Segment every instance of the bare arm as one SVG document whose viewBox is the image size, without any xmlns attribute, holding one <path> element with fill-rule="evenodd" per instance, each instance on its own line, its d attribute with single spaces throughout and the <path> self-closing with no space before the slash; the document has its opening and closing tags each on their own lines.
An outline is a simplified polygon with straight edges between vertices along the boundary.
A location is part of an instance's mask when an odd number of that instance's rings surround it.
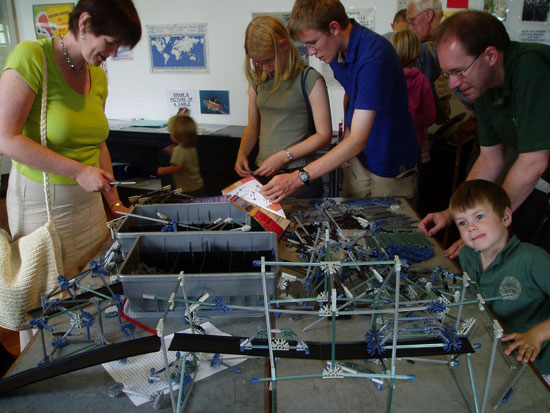
<svg viewBox="0 0 550 413">
<path fill-rule="evenodd" d="M 260 114 L 257 105 L 257 95 L 254 89 L 249 86 L 248 93 L 249 98 L 248 109 L 248 122 L 243 132 L 234 169 L 242 177 L 250 175 L 250 169 L 248 161 L 248 157 L 258 140 L 260 131 Z"/>
<path fill-rule="evenodd" d="M 330 113 L 330 108 L 327 89 L 324 79 L 320 76 L 316 81 L 309 95 L 309 99 L 311 106 L 316 133 L 310 136 L 306 139 L 286 149 L 292 154 L 293 159 L 299 159 L 311 154 L 329 144 L 332 134 L 332 125 Z M 270 176 L 274 175 L 288 160 L 285 150 L 281 150 L 267 158 L 258 169 L 254 175 Z"/>
<path fill-rule="evenodd" d="M 87 192 L 103 191 L 108 192 L 113 191 L 108 182 L 113 180 L 112 175 L 101 169 L 88 166 L 59 154 L 45 147 L 26 136 L 22 134 L 23 128 L 29 114 L 36 95 L 24 80 L 16 71 L 9 69 L 4 72 L 0 78 L 0 153 L 5 154 L 16 161 L 37 169 L 73 178 Z"/>
<path fill-rule="evenodd" d="M 183 167 L 178 165 L 172 164 L 171 166 L 163 167 L 159 167 L 157 170 L 157 175 L 161 175 L 174 174 L 180 172 L 183 168 Z"/>
<path fill-rule="evenodd" d="M 524 333 L 512 333 L 505 336 L 500 340 L 503 342 L 511 342 L 511 343 L 504 352 L 509 355 L 515 350 L 517 350 L 517 360 L 522 361 L 526 363 L 534 361 L 540 353 L 541 347 L 544 342 L 550 340 L 550 320 L 546 320 L 530 329 Z"/>
<path fill-rule="evenodd" d="M 504 181 L 503 186 L 510 198 L 512 206 L 512 211 L 515 211 L 525 200 L 533 190 L 541 176 L 547 168 L 549 162 L 550 150 L 540 150 L 540 151 L 521 153 L 508 172 Z"/>
<path fill-rule="evenodd" d="M 363 110 L 356 109 L 353 114 L 352 123 L 350 134 L 326 154 L 304 168 L 310 175 L 311 180 L 315 179 L 337 168 L 342 164 L 360 153 L 364 148 L 367 142 L 377 111 Z M 278 175 L 271 180 L 262 190 L 263 195 L 273 202 L 279 202 L 304 185 L 299 178 L 298 171 L 292 173 Z M 284 185 L 276 186 L 282 180 L 286 181 Z"/>
<path fill-rule="evenodd" d="M 111 187 L 111 192 L 103 192 L 103 195 L 107 204 L 113 213 L 120 211 L 127 212 L 130 210 L 121 203 L 117 189 L 115 187 Z M 99 151 L 99 160 L 100 168 L 108 172 L 112 176 L 114 176 L 113 173 L 112 163 L 109 151 L 107 145 L 104 141 L 100 146 Z M 114 177 L 111 179 L 114 180 Z"/>
</svg>

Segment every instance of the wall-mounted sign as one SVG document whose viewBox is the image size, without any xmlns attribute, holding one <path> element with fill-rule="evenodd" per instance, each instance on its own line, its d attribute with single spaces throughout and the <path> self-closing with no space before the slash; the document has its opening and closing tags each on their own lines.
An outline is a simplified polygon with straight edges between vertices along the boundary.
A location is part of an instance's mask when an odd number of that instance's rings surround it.
<svg viewBox="0 0 550 413">
<path fill-rule="evenodd" d="M 69 15 L 74 8 L 74 3 L 60 3 L 58 4 L 53 4 L 33 5 L 33 18 L 35 29 L 36 39 L 59 37 L 69 31 L 68 27 Z"/>
</svg>

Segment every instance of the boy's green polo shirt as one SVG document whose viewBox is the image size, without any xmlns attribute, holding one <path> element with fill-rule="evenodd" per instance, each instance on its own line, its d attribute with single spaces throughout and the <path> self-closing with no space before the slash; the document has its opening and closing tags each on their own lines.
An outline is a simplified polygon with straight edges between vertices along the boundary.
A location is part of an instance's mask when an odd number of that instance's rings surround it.
<svg viewBox="0 0 550 413">
<path fill-rule="evenodd" d="M 480 253 L 467 246 L 463 247 L 460 252 L 460 263 L 463 271 L 467 272 L 473 281 L 477 283 L 478 292 L 485 298 L 509 295 L 509 299 L 489 302 L 490 306 L 508 333 L 517 332 L 524 332 L 550 318 L 550 256 L 542 249 L 531 244 L 520 242 L 517 237 L 513 236 L 487 269 L 482 273 L 480 263 Z M 543 349 L 534 364 L 542 374 L 550 374 L 550 346 L 548 342 L 543 344 Z"/>
<path fill-rule="evenodd" d="M 532 152 L 546 149 L 550 149 L 550 119 L 548 108 L 548 100 L 550 96 L 550 46 L 541 44 L 512 42 L 504 51 L 504 70 L 505 78 L 503 87 L 490 89 L 482 96 L 477 99 L 475 104 L 478 115 L 478 125 L 480 144 L 484 146 L 492 146 L 502 143 L 506 143 L 514 148 L 520 153 Z M 548 170 L 544 174 L 545 179 L 550 178 L 550 174 Z"/>
</svg>

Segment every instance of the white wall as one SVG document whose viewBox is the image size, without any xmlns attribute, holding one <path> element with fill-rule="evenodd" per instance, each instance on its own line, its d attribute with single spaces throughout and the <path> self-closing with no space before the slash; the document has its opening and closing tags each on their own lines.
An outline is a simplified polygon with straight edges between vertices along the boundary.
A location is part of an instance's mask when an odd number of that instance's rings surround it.
<svg viewBox="0 0 550 413">
<path fill-rule="evenodd" d="M 251 11 L 290 11 L 295 0 L 272 0 L 268 1 L 248 0 L 133 0 L 143 25 L 142 41 L 134 48 L 134 61 L 108 61 L 109 95 L 106 110 L 108 118 L 123 119 L 141 118 L 154 119 L 166 119 L 168 115 L 166 105 L 166 90 L 191 89 L 229 90 L 231 111 L 231 115 L 196 115 L 195 119 L 200 123 L 245 125 L 247 121 L 247 85 L 243 71 L 244 59 L 244 32 L 250 20 Z M 208 35 L 210 68 L 209 74 L 154 74 L 150 72 L 149 45 L 144 25 L 159 24 L 204 23 L 208 23 Z M 364 8 L 375 7 L 375 30 L 381 34 L 391 30 L 390 24 L 397 9 L 397 0 L 343 0 L 346 7 Z M 60 0 L 16 0 L 16 10 L 21 40 L 35 40 L 32 13 L 32 4 L 60 3 Z M 330 88 L 333 125 L 335 130 L 339 120 L 343 118 L 342 101 L 343 94 L 339 87 Z M 470 0 L 470 7 L 481 8 L 483 0 Z"/>
</svg>

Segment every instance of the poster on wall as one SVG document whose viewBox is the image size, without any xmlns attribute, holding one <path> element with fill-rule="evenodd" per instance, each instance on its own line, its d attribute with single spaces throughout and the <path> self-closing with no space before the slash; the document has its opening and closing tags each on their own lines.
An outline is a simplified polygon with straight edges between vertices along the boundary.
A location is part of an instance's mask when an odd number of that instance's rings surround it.
<svg viewBox="0 0 550 413">
<path fill-rule="evenodd" d="M 508 8 L 509 10 L 508 3 L 509 0 L 484 0 L 484 6 L 483 10 L 490 13 L 496 17 L 503 22 L 507 21 Z"/>
<path fill-rule="evenodd" d="M 58 4 L 53 4 L 33 5 L 33 16 L 36 38 L 50 38 L 59 37 L 68 31 L 68 27 L 69 15 L 74 8 L 74 3 L 60 3 Z"/>
<path fill-rule="evenodd" d="M 375 21 L 375 7 L 369 8 L 347 8 L 346 10 L 349 18 L 355 19 L 359 24 L 368 28 L 374 31 Z"/>
<path fill-rule="evenodd" d="M 268 15 L 276 18 L 280 20 L 286 25 L 288 26 L 288 24 L 290 16 L 290 11 L 279 11 L 281 12 L 274 11 L 276 12 L 269 11 L 271 12 L 252 11 L 251 14 L 251 20 L 258 16 L 263 15 Z"/>
<path fill-rule="evenodd" d="M 550 6 L 550 0 L 524 0 L 523 4 L 522 15 L 522 21 L 527 22 L 550 22 L 549 16 Z"/>
<path fill-rule="evenodd" d="M 151 25 L 146 25 L 149 42 L 149 48 L 151 59 L 151 71 L 154 73 L 209 73 L 208 56 L 208 50 L 207 23 L 197 23 L 195 24 Z"/>
<path fill-rule="evenodd" d="M 117 52 L 116 56 L 115 56 L 110 59 L 114 61 L 129 60 L 134 60 L 133 50 L 131 49 L 127 46 L 120 46 Z"/>
<path fill-rule="evenodd" d="M 469 1 L 467 0 L 447 0 L 447 8 L 458 8 L 465 9 L 469 7 Z"/>
<path fill-rule="evenodd" d="M 199 113 L 198 96 L 198 91 L 194 89 L 192 90 L 167 90 L 167 96 L 168 108 L 169 116 L 186 113 L 190 116 L 194 116 Z"/>
<path fill-rule="evenodd" d="M 521 42 L 538 43 L 542 43 L 550 46 L 550 30 L 539 29 L 537 30 L 521 30 L 519 36 L 519 41 Z"/>
<path fill-rule="evenodd" d="M 200 114 L 205 114 L 230 115 L 229 91 L 225 90 L 199 90 L 200 100 Z"/>
<path fill-rule="evenodd" d="M 397 9 L 398 11 L 403 9 L 407 9 L 409 0 L 397 0 Z"/>
</svg>

